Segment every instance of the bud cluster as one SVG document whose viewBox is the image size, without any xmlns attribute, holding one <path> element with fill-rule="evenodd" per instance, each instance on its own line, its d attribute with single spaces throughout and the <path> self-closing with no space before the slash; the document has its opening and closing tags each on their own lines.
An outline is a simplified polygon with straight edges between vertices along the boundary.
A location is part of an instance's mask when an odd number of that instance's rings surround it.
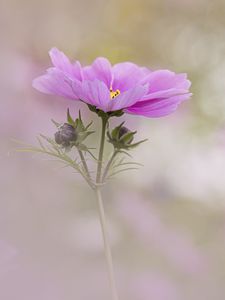
<svg viewBox="0 0 225 300">
<path fill-rule="evenodd" d="M 147 140 L 143 140 L 135 143 L 132 143 L 134 139 L 134 135 L 138 132 L 129 130 L 127 127 L 123 126 L 124 122 L 118 126 L 116 127 L 110 132 L 108 128 L 107 134 L 109 143 L 113 144 L 113 145 L 116 150 L 120 150 L 125 149 L 123 150 L 128 150 L 137 146 L 141 143 Z"/>
<path fill-rule="evenodd" d="M 90 134 L 94 133 L 94 131 L 90 131 L 88 130 L 92 123 L 90 123 L 86 126 L 84 126 L 83 121 L 82 122 L 80 111 L 79 113 L 79 117 L 75 120 L 74 121 L 70 114 L 68 108 L 67 113 L 67 123 L 61 124 L 63 125 L 56 123 L 54 120 L 54 124 L 57 126 L 58 130 L 55 134 L 55 142 L 59 145 L 68 150 L 69 150 L 74 146 L 78 148 L 80 150 L 86 151 L 88 149 L 83 143 L 83 142 Z"/>
</svg>

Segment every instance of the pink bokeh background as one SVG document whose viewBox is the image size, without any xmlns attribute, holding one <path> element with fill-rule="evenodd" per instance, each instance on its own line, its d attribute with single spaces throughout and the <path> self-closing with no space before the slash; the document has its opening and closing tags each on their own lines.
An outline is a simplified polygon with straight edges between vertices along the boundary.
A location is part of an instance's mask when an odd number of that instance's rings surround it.
<svg viewBox="0 0 225 300">
<path fill-rule="evenodd" d="M 223 0 L 209 1 L 142 0 L 46 1 L 13 0 L 1 3 L 0 16 L 1 20 L 0 119 L 0 300 L 35 300 L 110 299 L 100 228 L 94 195 L 77 175 L 45 157 L 16 151 L 19 146 L 15 140 L 36 144 L 36 136 L 41 133 L 51 136 L 55 129 L 50 120 L 64 122 L 67 106 L 75 118 L 80 108 L 86 121 L 93 120 L 98 132 L 99 121 L 84 105 L 68 100 L 40 94 L 31 87 L 32 79 L 41 74 L 50 64 L 47 51 L 55 45 L 72 58 L 89 63 L 97 56 L 106 56 L 114 63 L 125 60 L 129 60 L 152 69 L 167 68 L 179 72 L 187 72 L 193 84 L 192 91 L 194 95 L 190 101 L 183 104 L 176 113 L 168 117 L 155 120 L 131 116 L 122 117 L 130 129 L 138 131 L 138 139 L 149 138 L 148 142 L 133 151 L 133 158 L 144 165 L 137 171 L 119 175 L 104 188 L 103 194 L 120 298 L 130 300 L 225 300 L 225 262 L 224 258 L 225 244 L 225 100 L 224 28 L 225 4 Z M 96 143 L 97 133 L 89 142 Z M 111 126 L 120 120 L 114 119 Z M 112 151 L 109 145 L 107 153 Z"/>
</svg>

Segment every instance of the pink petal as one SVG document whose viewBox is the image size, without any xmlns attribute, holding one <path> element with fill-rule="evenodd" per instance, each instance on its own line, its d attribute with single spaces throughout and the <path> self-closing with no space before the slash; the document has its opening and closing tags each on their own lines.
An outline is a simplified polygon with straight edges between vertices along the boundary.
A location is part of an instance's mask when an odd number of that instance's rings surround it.
<svg viewBox="0 0 225 300">
<path fill-rule="evenodd" d="M 134 64 L 129 62 L 122 62 L 124 63 L 119 63 L 113 66 L 112 73 L 113 71 L 113 85 L 112 83 L 113 90 L 119 89 L 122 92 L 134 87 L 135 86 L 145 77 L 146 77 L 147 72 L 151 72 L 145 68 L 141 68 Z"/>
<path fill-rule="evenodd" d="M 81 72 L 81 66 L 79 62 L 78 61 L 73 64 L 70 61 L 64 53 L 60 51 L 56 48 L 52 48 L 49 52 L 50 57 L 54 66 L 59 70 L 61 71 L 70 78 L 72 79 L 76 79 L 81 80 L 82 77 Z"/>
<path fill-rule="evenodd" d="M 149 101 L 155 99 L 159 98 L 157 99 L 167 98 L 178 95 L 187 94 L 188 90 L 184 89 L 170 88 L 172 89 L 163 90 L 151 93 L 149 93 L 143 97 L 142 101 Z"/>
<path fill-rule="evenodd" d="M 135 86 L 135 87 L 121 94 L 115 98 L 111 100 L 110 110 L 113 111 L 118 110 L 132 106 L 134 104 L 140 100 L 141 100 L 147 91 L 148 87 L 146 86 Z"/>
<path fill-rule="evenodd" d="M 150 101 L 147 103 L 142 101 L 127 109 L 126 110 L 127 113 L 142 115 L 149 117 L 159 117 L 167 115 L 175 111 L 181 102 L 190 98 L 191 94 L 190 93 L 185 95 L 176 96 L 166 99 L 159 99 Z"/>
<path fill-rule="evenodd" d="M 61 72 L 54 68 L 49 68 L 51 69 L 48 69 L 46 74 L 37 78 L 33 80 L 32 86 L 36 89 L 44 93 L 49 94 L 61 96 L 72 99 L 78 99 L 77 95 L 76 95 L 71 87 L 70 82 L 69 84 L 70 80 Z"/>
<path fill-rule="evenodd" d="M 93 62 L 91 66 L 88 66 L 83 68 L 83 72 L 84 80 L 96 80 L 96 79 L 101 81 L 104 82 L 108 89 L 111 87 L 112 78 L 111 65 L 109 61 L 106 58 L 100 57 Z"/>
<path fill-rule="evenodd" d="M 185 90 L 188 90 L 191 84 L 189 80 L 187 80 L 187 75 L 185 74 L 175 74 L 175 73 L 168 70 L 160 70 L 152 72 L 142 80 L 142 83 L 149 83 L 149 94 L 151 93 L 158 92 L 166 90 L 173 88 Z"/>
<path fill-rule="evenodd" d="M 109 111 L 108 107 L 111 101 L 110 97 L 110 93 L 108 87 L 102 81 L 96 80 L 94 81 L 86 81 L 82 82 L 82 86 L 81 99 L 89 104 L 96 106 L 97 108 L 102 110 L 106 112 Z"/>
</svg>

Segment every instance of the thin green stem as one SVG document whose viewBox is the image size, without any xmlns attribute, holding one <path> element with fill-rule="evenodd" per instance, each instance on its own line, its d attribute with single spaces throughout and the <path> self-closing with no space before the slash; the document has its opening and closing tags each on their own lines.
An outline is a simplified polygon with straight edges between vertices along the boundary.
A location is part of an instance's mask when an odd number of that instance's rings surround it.
<svg viewBox="0 0 225 300">
<path fill-rule="evenodd" d="M 101 192 L 99 187 L 96 188 L 96 193 L 98 205 L 99 214 L 102 232 L 104 244 L 104 247 L 105 255 L 107 263 L 109 280 L 111 292 L 111 299 L 114 300 L 118 300 L 117 290 L 115 280 L 114 271 L 113 266 L 112 257 L 109 240 L 108 235 L 106 229 L 106 221 Z"/>
<path fill-rule="evenodd" d="M 84 156 L 82 151 L 80 150 L 78 150 L 78 152 L 80 156 L 81 160 L 85 173 L 86 176 L 89 181 L 92 182 L 92 181 L 88 167 Z"/>
<path fill-rule="evenodd" d="M 115 157 L 118 153 L 118 150 L 115 149 L 105 168 L 102 178 L 102 182 L 104 182 L 107 176 L 111 166 Z"/>
<path fill-rule="evenodd" d="M 111 292 L 111 299 L 114 300 L 118 300 L 117 290 L 116 287 L 114 273 L 113 266 L 112 257 L 109 240 L 106 228 L 106 221 L 103 203 L 99 184 L 102 183 L 101 176 L 103 160 L 104 147 L 106 131 L 107 121 L 108 123 L 108 118 L 104 117 L 102 117 L 102 130 L 100 144 L 99 154 L 98 158 L 98 162 L 96 178 L 96 190 L 95 188 L 96 193 L 98 206 L 100 222 L 104 244 L 104 249 L 107 265 L 109 280 Z"/>
<path fill-rule="evenodd" d="M 96 182 L 97 184 L 101 183 L 101 175 L 103 159 L 104 145 L 105 142 L 106 128 L 108 120 L 107 118 L 102 117 L 102 130 L 100 144 L 99 154 L 98 158 L 98 162 L 96 178 Z"/>
</svg>

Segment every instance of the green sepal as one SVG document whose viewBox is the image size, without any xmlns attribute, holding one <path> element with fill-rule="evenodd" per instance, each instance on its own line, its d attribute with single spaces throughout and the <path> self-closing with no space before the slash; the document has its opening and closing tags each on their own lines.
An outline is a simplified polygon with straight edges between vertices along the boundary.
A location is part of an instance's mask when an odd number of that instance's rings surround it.
<svg viewBox="0 0 225 300">
<path fill-rule="evenodd" d="M 91 121 L 85 128 L 86 131 L 93 123 L 93 121 Z M 92 132 L 94 132 L 93 130 Z"/>
<path fill-rule="evenodd" d="M 68 124 L 72 125 L 75 129 L 76 127 L 76 123 L 71 116 L 69 111 L 69 107 L 67 110 L 67 120 Z"/>
<path fill-rule="evenodd" d="M 138 146 L 138 145 L 143 143 L 149 140 L 147 139 L 143 139 L 145 140 L 142 140 L 133 144 L 130 145 L 130 148 L 134 148 Z"/>
<path fill-rule="evenodd" d="M 113 129 L 111 133 L 112 139 L 116 139 L 115 140 L 119 139 L 119 133 L 121 128 L 125 122 L 122 122 L 121 124 Z"/>
<path fill-rule="evenodd" d="M 110 117 L 120 117 L 125 113 L 121 110 L 116 110 L 118 111 L 113 111 L 108 113 Z"/>
<path fill-rule="evenodd" d="M 96 108 L 95 106 L 88 104 L 87 104 L 90 111 L 94 112 L 95 113 L 100 117 L 102 118 L 109 119 L 111 117 L 120 117 L 125 113 L 121 110 L 113 111 L 109 112 L 105 112 L 101 110 Z"/>
<path fill-rule="evenodd" d="M 120 137 L 119 141 L 124 143 L 125 144 L 129 144 L 133 141 L 134 137 L 134 135 L 138 132 L 134 131 L 136 132 L 129 132 L 125 134 Z"/>
</svg>

